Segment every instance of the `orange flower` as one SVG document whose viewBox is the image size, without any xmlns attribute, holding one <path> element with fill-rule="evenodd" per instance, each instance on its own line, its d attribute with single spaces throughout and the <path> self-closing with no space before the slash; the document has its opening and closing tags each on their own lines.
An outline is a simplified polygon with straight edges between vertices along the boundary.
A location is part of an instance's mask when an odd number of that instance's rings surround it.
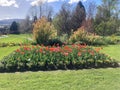
<svg viewBox="0 0 120 90">
<path fill-rule="evenodd" d="M 65 52 L 63 54 L 64 56 L 68 56 L 69 53 Z"/>
<path fill-rule="evenodd" d="M 67 52 L 72 52 L 72 49 L 70 47 L 66 46 L 64 46 L 63 50 Z"/>
<path fill-rule="evenodd" d="M 32 49 L 28 47 L 24 47 L 24 50 L 28 50 L 28 51 Z"/>
<path fill-rule="evenodd" d="M 20 49 L 17 49 L 16 52 L 20 52 Z"/>
<path fill-rule="evenodd" d="M 92 51 L 89 53 L 93 56 L 94 55 L 94 51 Z"/>
<path fill-rule="evenodd" d="M 54 48 L 52 47 L 48 49 L 52 52 L 54 51 Z"/>
<path fill-rule="evenodd" d="M 36 47 L 32 46 L 33 49 Z"/>
<path fill-rule="evenodd" d="M 52 52 L 59 52 L 60 50 L 60 48 L 59 47 L 55 48 L 56 47 L 52 47 L 48 49 Z"/>
<path fill-rule="evenodd" d="M 26 52 L 21 52 L 22 55 L 26 54 L 24 53 Z"/>
<path fill-rule="evenodd" d="M 98 52 L 102 49 L 100 48 L 97 48 L 95 49 L 97 53 Z"/>
<path fill-rule="evenodd" d="M 41 49 L 40 47 L 39 52 L 42 53 L 43 51 L 42 47 Z"/>
<path fill-rule="evenodd" d="M 68 46 L 64 46 L 64 49 L 69 49 L 69 47 Z"/>
<path fill-rule="evenodd" d="M 89 54 L 91 51 L 89 48 L 88 50 Z"/>
<path fill-rule="evenodd" d="M 81 56 L 81 52 L 78 52 L 78 56 Z"/>
<path fill-rule="evenodd" d="M 49 50 L 48 45 L 45 49 L 48 51 Z"/>
<path fill-rule="evenodd" d="M 82 44 L 84 45 L 78 44 L 79 49 L 82 48 L 86 48 L 87 47 L 86 43 Z"/>
</svg>

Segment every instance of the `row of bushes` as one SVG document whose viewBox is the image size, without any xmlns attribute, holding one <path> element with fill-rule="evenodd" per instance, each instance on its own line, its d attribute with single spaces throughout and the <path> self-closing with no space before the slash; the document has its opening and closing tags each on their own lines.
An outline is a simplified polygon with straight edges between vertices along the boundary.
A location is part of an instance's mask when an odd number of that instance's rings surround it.
<svg viewBox="0 0 120 90">
<path fill-rule="evenodd" d="M 20 46 L 20 43 L 6 43 L 2 42 L 4 43 L 0 43 L 0 47 L 5 47 L 10 46 L 8 47 L 15 46 Z"/>
<path fill-rule="evenodd" d="M 27 40 L 25 41 L 20 43 L 14 42 L 0 42 L 0 47 L 9 47 L 16 46 L 27 45 L 31 45 L 32 43 L 32 45 L 36 44 L 36 43 L 32 41 Z"/>
<path fill-rule="evenodd" d="M 17 43 L 13 42 L 8 43 L 4 42 L 0 43 L 0 47 L 10 47 L 15 46 L 28 45 L 37 45 L 37 43 L 32 41 L 28 41 L 30 42 Z M 43 44 L 47 46 L 50 45 L 50 46 L 57 45 L 59 42 L 60 47 L 61 46 L 64 44 L 66 43 L 64 43 L 60 40 L 56 38 L 57 39 L 50 39 L 46 42 Z"/>
<path fill-rule="evenodd" d="M 86 38 L 81 39 L 83 38 L 77 38 L 79 37 L 76 38 L 72 37 L 71 36 L 69 40 L 65 39 L 66 40 L 63 39 L 64 37 L 61 39 L 61 36 L 60 38 L 50 39 L 45 42 L 44 41 L 44 45 L 48 46 L 49 44 L 51 46 L 59 44 L 61 46 L 67 44 L 82 44 L 86 43 L 88 45 L 101 45 L 116 44 L 120 42 L 120 40 L 119 39 L 112 37 L 103 37 L 97 36 L 99 37 L 95 36 L 97 37 L 93 36 L 89 36 Z M 37 45 L 37 43 L 32 41 L 31 42 L 29 41 L 29 42 L 19 43 L 9 42 L 11 43 L 6 43 L 2 42 L 4 43 L 0 43 L 0 47 L 7 47 L 16 46 L 27 45 L 31 45 L 29 44 L 33 45 Z"/>
<path fill-rule="evenodd" d="M 98 48 L 94 49 L 85 45 L 79 45 L 65 46 L 59 47 L 59 45 L 58 44 L 56 48 L 55 46 L 50 47 L 52 46 L 47 47 L 43 46 L 38 46 L 39 45 L 35 46 L 24 46 L 19 49 L 18 49 L 14 52 L 8 56 L 3 58 L 0 63 L 0 70 L 1 72 L 8 71 L 17 71 L 34 70 L 49 70 L 66 69 L 75 69 L 90 68 L 107 67 L 114 67 L 118 66 L 114 59 L 111 58 L 104 54 L 98 52 L 102 48 Z"/>
<path fill-rule="evenodd" d="M 69 41 L 71 43 L 85 43 L 89 45 L 104 45 L 113 44 L 117 44 L 120 40 L 115 37 L 116 36 L 106 37 L 100 36 L 90 33 L 89 33 L 86 31 L 85 31 L 84 27 L 79 28 L 77 31 L 76 31 L 70 36 Z"/>
<path fill-rule="evenodd" d="M 58 36 L 57 33 L 57 31 L 52 24 L 53 23 L 48 22 L 47 19 L 43 18 L 41 18 L 41 19 L 37 21 L 34 25 L 33 32 L 34 40 L 35 40 L 37 44 L 52 45 L 56 43 L 56 42 L 60 44 L 63 42 L 68 44 L 79 43 L 86 43 L 88 45 L 102 45 L 115 44 L 120 41 L 120 40 L 116 39 L 118 38 L 112 37 L 114 36 L 107 38 L 109 37 L 104 37 L 100 36 L 90 33 L 87 32 L 84 27 L 79 28 L 79 29 L 72 33 L 71 34 L 70 36 L 66 34 L 62 35 L 63 36 Z"/>
</svg>

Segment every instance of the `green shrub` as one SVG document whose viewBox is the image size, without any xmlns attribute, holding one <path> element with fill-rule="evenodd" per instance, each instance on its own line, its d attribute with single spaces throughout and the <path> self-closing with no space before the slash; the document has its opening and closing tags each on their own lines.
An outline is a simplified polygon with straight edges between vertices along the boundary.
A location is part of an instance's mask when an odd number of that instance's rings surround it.
<svg viewBox="0 0 120 90">
<path fill-rule="evenodd" d="M 104 37 L 92 34 L 93 33 L 89 33 L 83 29 L 85 28 L 83 27 L 80 28 L 70 36 L 69 41 L 71 43 L 86 43 L 88 45 L 102 45 L 115 44 L 118 42 L 118 39 L 113 36 L 109 37 L 111 38 L 105 37 Z"/>
<path fill-rule="evenodd" d="M 85 45 L 76 45 L 66 46 L 58 47 L 60 46 L 54 47 L 49 47 L 41 46 L 43 47 L 36 45 L 38 46 L 24 46 L 19 49 L 18 49 L 14 52 L 8 56 L 4 58 L 1 61 L 1 70 L 8 71 L 16 71 L 33 70 L 47 70 L 64 69 L 72 69 L 89 68 L 106 67 L 112 67 L 117 65 L 115 61 L 106 55 L 101 53 L 99 53 L 100 48 L 98 48 L 94 49 Z"/>
<path fill-rule="evenodd" d="M 63 34 L 58 37 L 60 41 L 61 41 L 67 44 L 68 43 L 69 35 L 67 34 Z"/>
<path fill-rule="evenodd" d="M 0 43 L 0 47 L 5 47 L 10 46 L 8 47 L 15 46 L 19 46 L 21 44 L 19 43 Z"/>
<path fill-rule="evenodd" d="M 88 34 L 84 29 L 84 27 L 79 28 L 77 31 L 76 31 L 70 36 L 69 41 L 70 43 L 74 43 L 78 41 L 84 42 L 87 38 Z"/>
<path fill-rule="evenodd" d="M 116 33 L 115 34 L 116 36 L 120 36 L 120 28 L 119 31 Z"/>
<path fill-rule="evenodd" d="M 105 41 L 109 44 L 116 44 L 120 42 L 120 40 L 117 36 L 113 35 L 111 36 L 109 36 L 105 38 Z"/>
<path fill-rule="evenodd" d="M 48 45 L 53 46 L 55 45 L 56 46 L 62 46 L 63 45 L 63 41 L 62 43 L 59 39 L 52 39 L 48 40 L 47 46 Z"/>
<path fill-rule="evenodd" d="M 51 39 L 55 38 L 57 34 L 57 30 L 55 30 L 54 26 L 49 22 L 48 22 L 46 18 L 42 17 L 44 18 L 42 18 L 35 23 L 34 25 L 33 32 L 34 38 L 38 45 L 39 44 L 46 44 L 47 43 L 49 39 Z"/>
<path fill-rule="evenodd" d="M 7 42 L 9 43 L 3 43 L 5 42 L 0 43 L 0 47 L 10 47 L 14 46 L 27 45 L 34 44 L 35 42 L 27 40 L 21 43 L 9 42 L 11 43 Z"/>
<path fill-rule="evenodd" d="M 4 71 L 5 68 L 3 63 L 0 62 L 0 72 Z"/>
<path fill-rule="evenodd" d="M 99 36 L 90 36 L 88 40 L 89 44 L 88 42 L 88 45 L 107 45 L 107 44 L 104 39 L 105 38 L 103 38 Z"/>
</svg>

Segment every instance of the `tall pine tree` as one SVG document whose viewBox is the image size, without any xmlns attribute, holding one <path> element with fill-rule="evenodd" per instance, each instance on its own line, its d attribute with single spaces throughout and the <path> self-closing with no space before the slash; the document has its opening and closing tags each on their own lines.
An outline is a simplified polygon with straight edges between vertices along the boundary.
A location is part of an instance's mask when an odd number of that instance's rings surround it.
<svg viewBox="0 0 120 90">
<path fill-rule="evenodd" d="M 75 9 L 72 14 L 71 23 L 72 21 L 72 28 L 74 31 L 78 29 L 77 28 L 81 27 L 82 24 L 86 17 L 86 13 L 85 8 L 81 1 L 79 1 Z"/>
</svg>

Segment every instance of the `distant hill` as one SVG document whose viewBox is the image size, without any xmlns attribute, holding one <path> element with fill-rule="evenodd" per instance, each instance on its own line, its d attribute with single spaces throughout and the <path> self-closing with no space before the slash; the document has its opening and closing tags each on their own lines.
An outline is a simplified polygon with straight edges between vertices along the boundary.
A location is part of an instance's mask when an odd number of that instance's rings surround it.
<svg viewBox="0 0 120 90">
<path fill-rule="evenodd" d="M 25 19 L 2 19 L 4 20 L 0 20 L 0 25 L 11 25 L 13 21 L 15 21 L 19 23 L 20 22 L 24 20 Z"/>
</svg>

